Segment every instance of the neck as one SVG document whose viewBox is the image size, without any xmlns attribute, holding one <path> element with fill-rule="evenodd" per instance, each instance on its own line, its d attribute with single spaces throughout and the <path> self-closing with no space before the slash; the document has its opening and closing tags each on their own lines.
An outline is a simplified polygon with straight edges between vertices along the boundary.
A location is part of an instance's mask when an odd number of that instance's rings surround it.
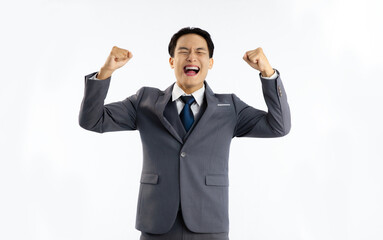
<svg viewBox="0 0 383 240">
<path fill-rule="evenodd" d="M 185 86 L 181 84 L 177 81 L 176 84 L 187 94 L 191 94 L 196 91 L 202 88 L 204 84 L 203 82 L 201 85 L 190 87 Z"/>
</svg>

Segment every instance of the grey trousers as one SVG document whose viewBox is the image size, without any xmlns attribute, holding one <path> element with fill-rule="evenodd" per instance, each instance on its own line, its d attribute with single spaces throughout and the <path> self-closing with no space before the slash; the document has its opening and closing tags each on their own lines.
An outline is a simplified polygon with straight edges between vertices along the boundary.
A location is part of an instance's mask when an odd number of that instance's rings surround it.
<svg viewBox="0 0 383 240">
<path fill-rule="evenodd" d="M 182 215 L 182 211 L 178 211 L 177 217 L 174 224 L 169 232 L 162 234 L 154 234 L 143 232 L 141 232 L 140 240 L 229 240 L 228 234 L 227 232 L 221 233 L 199 233 L 191 232 L 186 226 L 183 219 Z"/>
</svg>

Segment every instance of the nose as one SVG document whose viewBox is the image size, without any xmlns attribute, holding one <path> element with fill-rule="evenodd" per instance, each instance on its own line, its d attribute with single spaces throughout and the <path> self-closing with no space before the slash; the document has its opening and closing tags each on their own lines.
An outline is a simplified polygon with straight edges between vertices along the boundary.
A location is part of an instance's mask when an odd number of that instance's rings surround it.
<svg viewBox="0 0 383 240">
<path fill-rule="evenodd" d="M 191 61 L 191 62 L 196 60 L 196 55 L 193 51 L 188 55 L 187 60 L 187 61 Z"/>
</svg>

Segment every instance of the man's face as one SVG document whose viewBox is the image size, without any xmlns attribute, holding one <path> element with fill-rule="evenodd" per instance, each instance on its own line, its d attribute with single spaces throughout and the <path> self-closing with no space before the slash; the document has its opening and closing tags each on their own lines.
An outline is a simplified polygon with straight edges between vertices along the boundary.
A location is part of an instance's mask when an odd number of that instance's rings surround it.
<svg viewBox="0 0 383 240">
<path fill-rule="evenodd" d="M 211 69 L 213 65 L 213 59 L 209 57 L 209 52 L 206 40 L 202 36 L 195 34 L 187 34 L 182 36 L 178 39 L 174 53 L 174 57 L 170 57 L 169 62 L 172 69 L 174 69 L 175 74 L 177 81 L 178 86 L 183 89 L 185 93 L 191 93 L 201 88 L 203 85 L 209 69 Z"/>
</svg>

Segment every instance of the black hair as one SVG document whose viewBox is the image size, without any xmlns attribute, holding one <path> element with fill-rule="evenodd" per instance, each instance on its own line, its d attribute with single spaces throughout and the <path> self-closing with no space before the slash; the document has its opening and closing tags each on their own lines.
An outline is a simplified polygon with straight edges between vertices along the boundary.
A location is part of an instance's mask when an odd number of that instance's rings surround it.
<svg viewBox="0 0 383 240">
<path fill-rule="evenodd" d="M 214 45 L 210 35 L 208 32 L 199 28 L 193 27 L 187 27 L 180 29 L 178 32 L 173 35 L 171 39 L 168 47 L 168 51 L 171 57 L 174 57 L 174 53 L 177 42 L 180 37 L 186 34 L 197 34 L 204 38 L 206 40 L 209 52 L 209 58 L 212 58 L 214 50 Z"/>
</svg>

